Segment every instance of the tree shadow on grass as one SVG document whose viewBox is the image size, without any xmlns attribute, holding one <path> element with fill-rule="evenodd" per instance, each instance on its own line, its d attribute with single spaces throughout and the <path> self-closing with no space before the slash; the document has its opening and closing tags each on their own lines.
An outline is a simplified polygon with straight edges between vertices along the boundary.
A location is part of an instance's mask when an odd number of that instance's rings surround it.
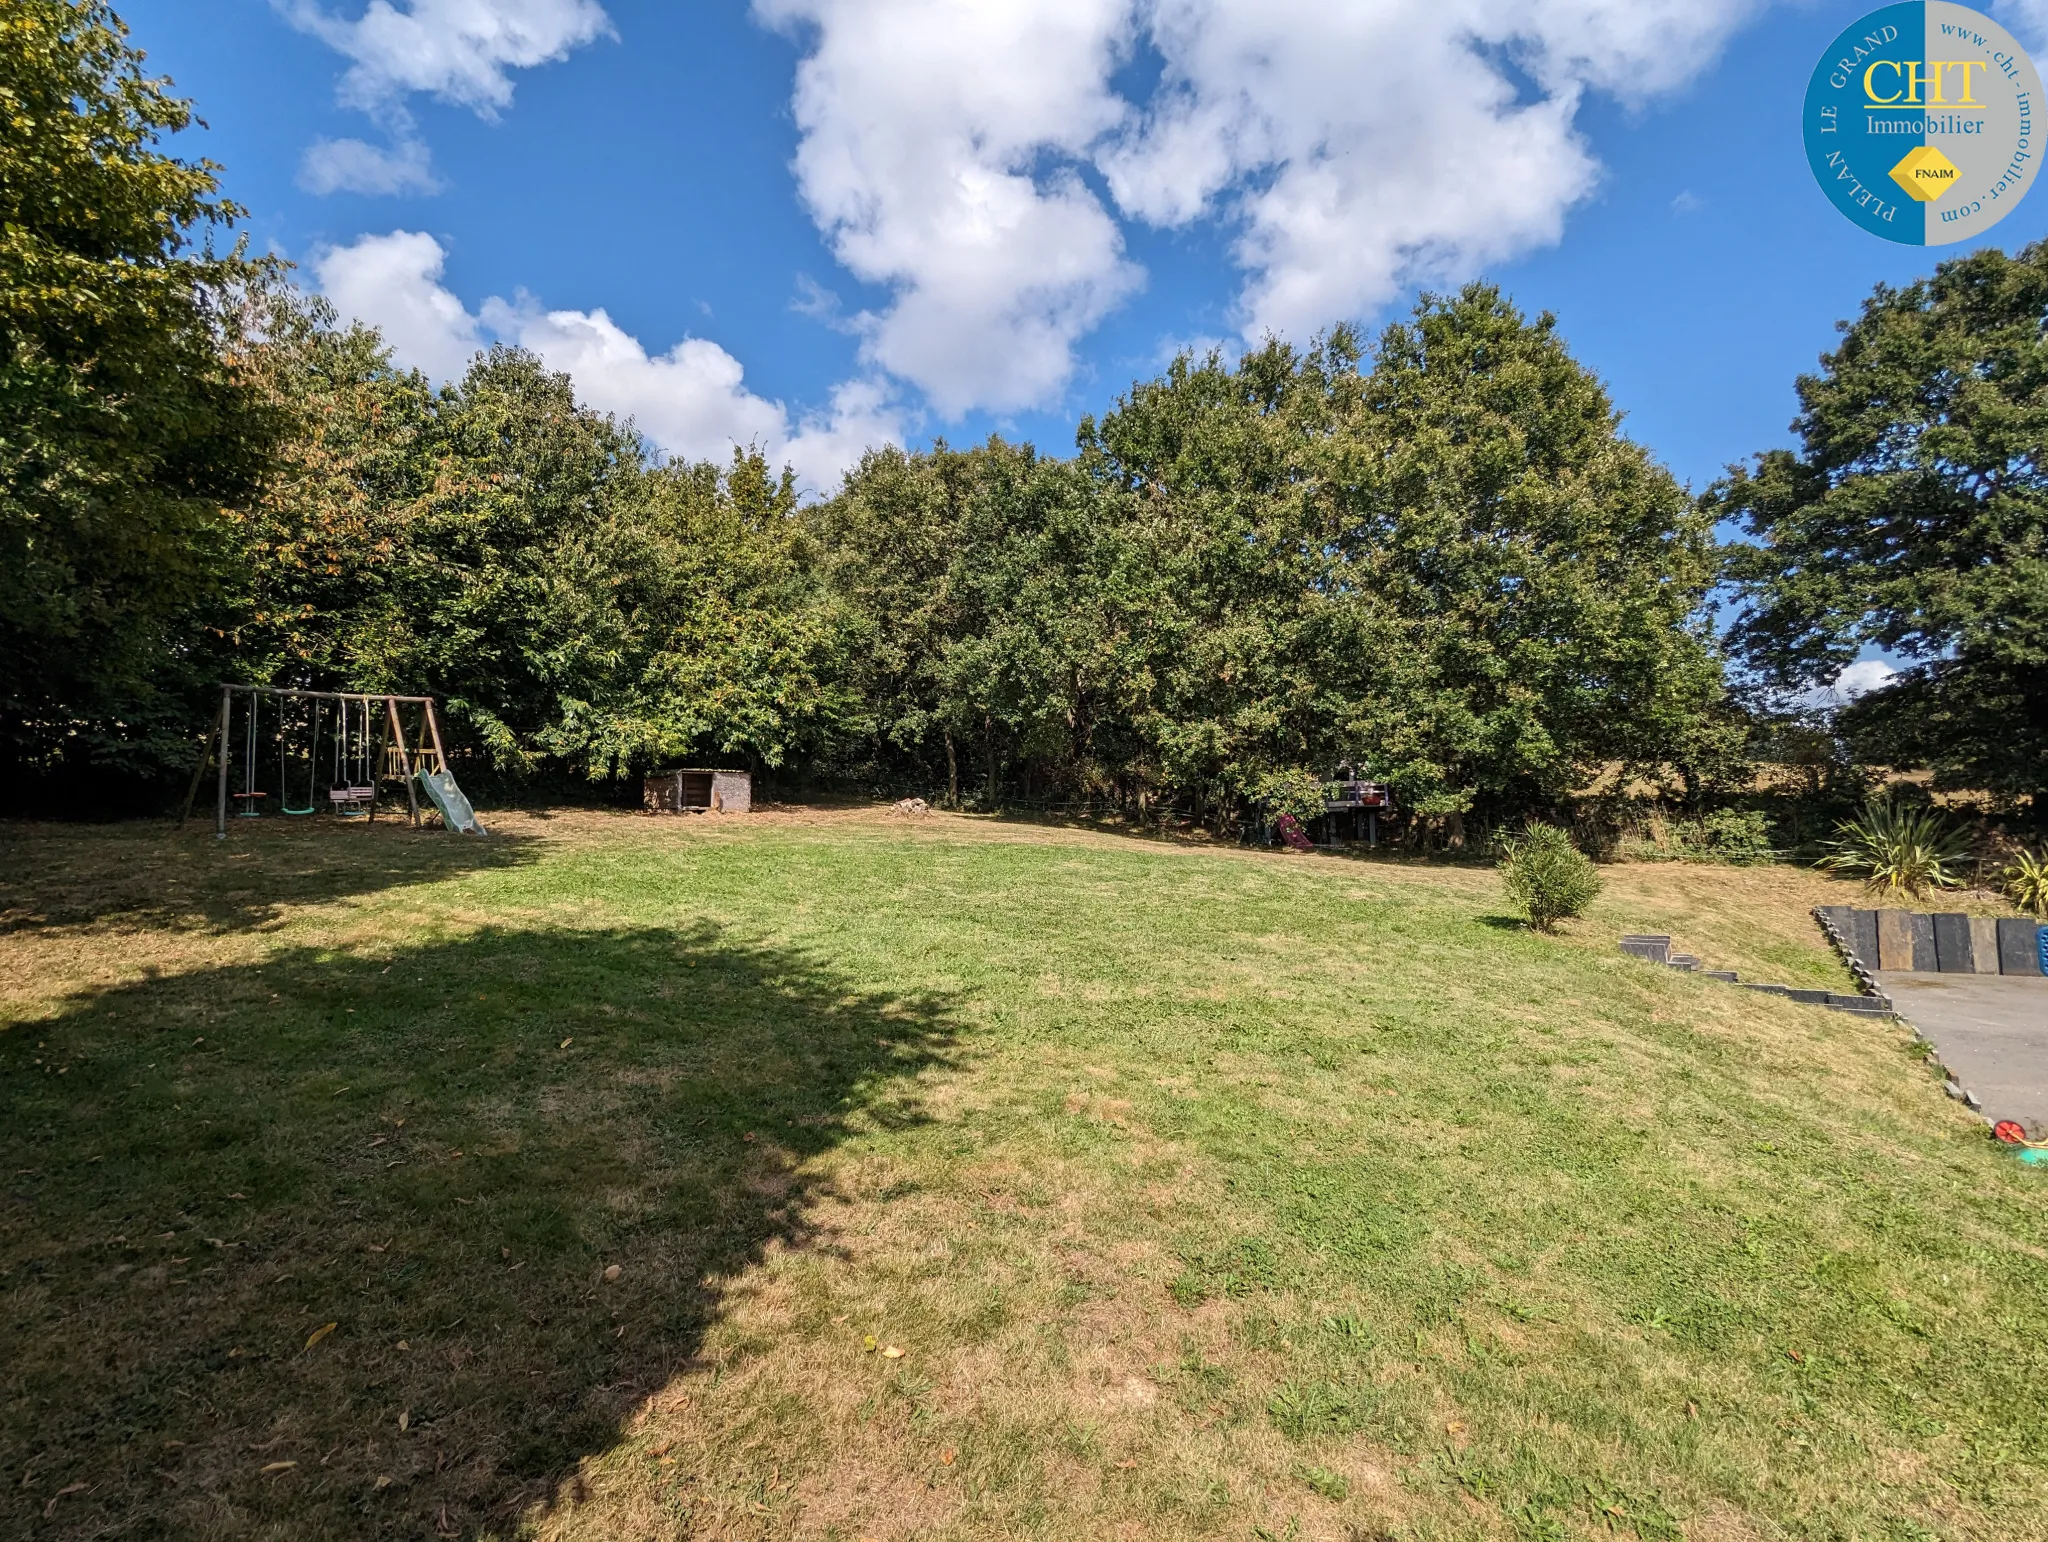
<svg viewBox="0 0 2048 1542">
<path fill-rule="evenodd" d="M 815 1245 L 809 1217 L 822 1184 L 811 1163 L 860 1128 L 917 1122 L 916 1074 L 948 1059 L 955 1028 L 947 1002 L 855 993 L 826 962 L 697 930 L 489 932 L 372 961 L 301 949 L 264 963 L 157 979 L 74 1002 L 55 1020 L 0 1035 L 7 1118 L 0 1132 L 0 1429 L 9 1479 L 0 1491 L 0 1532 L 62 1537 L 506 1536 L 589 1456 L 614 1444 L 628 1412 L 696 1357 L 728 1282 L 774 1246 Z"/>
<path fill-rule="evenodd" d="M 458 873 L 519 867 L 536 859 L 540 842 L 521 836 L 464 837 L 433 826 L 412 829 L 402 817 L 366 822 L 320 818 L 304 823 L 274 820 L 232 823 L 228 840 L 216 842 L 210 825 L 114 825 L 0 824 L 0 934 L 115 924 L 188 932 L 245 930 L 274 920 L 287 908 L 449 878 Z"/>
</svg>

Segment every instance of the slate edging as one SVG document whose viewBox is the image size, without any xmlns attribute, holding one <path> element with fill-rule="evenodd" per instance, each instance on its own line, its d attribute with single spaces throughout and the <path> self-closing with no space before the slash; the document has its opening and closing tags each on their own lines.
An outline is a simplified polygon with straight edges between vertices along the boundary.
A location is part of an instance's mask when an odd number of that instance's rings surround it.
<svg viewBox="0 0 2048 1542">
<path fill-rule="evenodd" d="M 1833 917 L 1826 913 L 1828 907 L 1814 906 L 1811 912 L 1828 940 L 1861 987 L 1865 995 L 1883 1001 L 1886 1011 L 1894 1011 L 1891 999 L 1881 988 L 1872 969 L 1857 953 L 1852 943 L 1837 925 Z"/>
<path fill-rule="evenodd" d="M 1938 1050 L 1911 1020 L 1898 1013 L 1890 998 L 1879 986 L 1872 972 L 1828 912 L 1829 907 L 1815 906 L 1812 911 L 1813 916 L 1852 974 L 1870 995 L 1885 1002 L 1892 1016 L 1906 1027 L 1916 1042 L 1928 1046 L 1926 1065 L 1942 1080 L 1942 1088 L 1946 1095 L 1981 1113 L 1982 1105 L 1975 1093 L 1964 1087 L 1940 1059 Z"/>
<path fill-rule="evenodd" d="M 1854 996 L 1817 989 L 1799 988 L 1776 984 L 1742 981 L 1736 971 L 1704 969 L 1697 956 L 1671 953 L 1668 934 L 1625 934 L 1620 941 L 1621 952 L 1686 973 L 1695 973 L 1752 991 L 1785 997 L 1798 1002 L 1870 1017 L 1897 1016 L 1891 998 L 1882 991 L 1831 931 L 1831 939 L 1850 961 L 1863 993 Z"/>
</svg>

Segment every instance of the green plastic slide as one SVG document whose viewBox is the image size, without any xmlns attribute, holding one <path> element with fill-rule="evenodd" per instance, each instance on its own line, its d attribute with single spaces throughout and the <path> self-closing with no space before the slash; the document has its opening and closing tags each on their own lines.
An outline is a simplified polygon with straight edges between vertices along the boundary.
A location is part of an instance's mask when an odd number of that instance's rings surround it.
<svg viewBox="0 0 2048 1542">
<path fill-rule="evenodd" d="M 417 774 L 417 779 L 426 795 L 443 818 L 447 828 L 451 831 L 481 835 L 486 833 L 477 820 L 471 805 L 450 773 L 446 771 L 432 772 L 422 771 Z"/>
</svg>

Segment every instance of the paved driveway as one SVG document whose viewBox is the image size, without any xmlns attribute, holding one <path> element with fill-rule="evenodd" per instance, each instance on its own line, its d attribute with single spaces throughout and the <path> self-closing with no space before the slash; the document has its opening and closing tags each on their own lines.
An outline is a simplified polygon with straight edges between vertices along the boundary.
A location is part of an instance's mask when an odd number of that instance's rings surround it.
<svg viewBox="0 0 2048 1542">
<path fill-rule="evenodd" d="M 2048 1127 L 2048 978 L 1879 971 L 1876 977 L 1901 1014 L 1931 1041 L 1958 1083 L 1977 1097 L 1986 1116 Z"/>
</svg>

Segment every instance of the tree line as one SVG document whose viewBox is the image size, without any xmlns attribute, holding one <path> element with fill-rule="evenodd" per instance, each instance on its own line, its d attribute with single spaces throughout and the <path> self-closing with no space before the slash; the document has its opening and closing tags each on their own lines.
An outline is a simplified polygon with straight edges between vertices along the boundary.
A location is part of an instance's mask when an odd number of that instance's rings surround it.
<svg viewBox="0 0 2048 1542">
<path fill-rule="evenodd" d="M 2038 464 L 2048 249 L 1960 258 L 1921 285 L 1879 290 L 1801 391 L 1800 450 L 1772 451 L 1696 498 L 1620 429 L 1619 413 L 1546 316 L 1530 318 L 1486 284 L 1430 297 L 1370 340 L 1341 325 L 1303 349 L 1273 340 L 1235 360 L 1186 356 L 1081 423 L 1071 455 L 1011 442 L 870 451 L 829 499 L 801 503 L 790 473 L 743 447 L 725 464 L 667 462 L 529 353 L 493 348 L 447 388 L 395 365 L 383 340 L 295 289 L 286 266 L 227 243 L 239 214 L 212 165 L 171 152 L 192 110 L 153 76 L 101 0 L 22 0 L 0 23 L 0 642 L 0 750 L 17 801 L 63 792 L 139 808 L 189 772 L 220 679 L 438 695 L 477 766 L 502 779 L 626 777 L 658 764 L 737 760 L 794 782 L 1180 809 L 1215 824 L 1345 760 L 1393 783 L 1409 808 L 1448 819 L 1555 807 L 1599 776 L 1669 784 L 1694 802 L 1741 782 L 1761 743 L 1799 722 L 1796 697 L 1873 642 L 1920 664 L 1824 728 L 1834 752 L 1935 767 L 1945 779 L 2019 798 L 2048 786 L 2048 570 Z M 1734 602 L 1734 630 L 1716 631 L 1710 606 Z"/>
</svg>

